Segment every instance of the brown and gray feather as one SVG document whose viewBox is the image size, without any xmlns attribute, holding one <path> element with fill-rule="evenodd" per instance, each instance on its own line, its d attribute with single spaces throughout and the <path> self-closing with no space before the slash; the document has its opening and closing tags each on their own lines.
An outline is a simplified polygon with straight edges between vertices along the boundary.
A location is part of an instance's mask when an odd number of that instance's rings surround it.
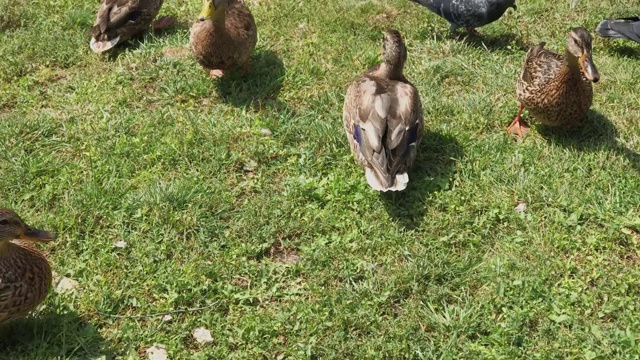
<svg viewBox="0 0 640 360">
<path fill-rule="evenodd" d="M 219 69 L 224 70 L 247 62 L 257 43 L 257 30 L 255 21 L 250 11 L 242 1 L 236 0 L 231 0 L 225 10 L 224 24 L 217 24 L 212 20 L 196 21 L 190 29 L 190 44 L 196 60 L 204 67 L 210 69 Z"/>
</svg>

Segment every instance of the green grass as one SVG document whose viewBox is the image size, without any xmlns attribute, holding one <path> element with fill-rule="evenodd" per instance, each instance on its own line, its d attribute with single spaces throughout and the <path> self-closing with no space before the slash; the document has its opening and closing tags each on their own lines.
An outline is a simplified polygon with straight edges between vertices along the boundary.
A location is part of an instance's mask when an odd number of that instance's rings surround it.
<svg viewBox="0 0 640 360">
<path fill-rule="evenodd" d="M 249 2 L 261 33 L 250 76 L 233 75 L 212 83 L 187 50 L 189 26 L 199 10 L 199 2 L 166 1 L 161 14 L 178 16 L 177 28 L 160 34 L 147 34 L 105 58 L 91 54 L 84 32 L 91 26 L 98 2 L 62 0 L 28 2 L 0 0 L 0 155 L 0 205 L 16 209 L 30 224 L 60 233 L 56 242 L 44 247 L 56 273 L 79 281 L 81 291 L 71 294 L 50 294 L 39 313 L 0 328 L 2 359 L 137 359 L 154 343 L 165 344 L 172 359 L 288 358 L 601 359 L 640 357 L 640 269 L 640 98 L 638 92 L 640 45 L 594 37 L 594 59 L 602 78 L 595 86 L 594 105 L 584 128 L 570 133 L 538 128 L 520 143 L 509 141 L 504 130 L 517 111 L 515 84 L 527 46 L 545 40 L 551 50 L 562 50 L 568 28 L 582 24 L 592 31 L 602 17 L 640 14 L 636 1 L 584 0 L 572 11 L 568 1 L 520 0 L 518 10 L 481 29 L 484 37 L 459 41 L 447 38 L 448 23 L 409 1 L 320 1 L 260 0 Z M 427 130 L 407 192 L 381 195 L 369 189 L 362 170 L 354 162 L 342 130 L 342 100 L 349 82 L 378 60 L 382 31 L 391 26 L 403 32 L 410 53 L 405 74 L 421 92 Z M 210 329 L 215 342 L 201 346 L 190 335 L 197 326 Z M 174 314 L 171 323 L 159 316 L 136 316 L 212 305 L 208 309 Z M 524 214 L 513 211 L 519 200 L 529 205 Z M 124 249 L 113 246 L 120 239 L 129 245 Z M 262 136 L 261 128 L 271 129 L 273 136 Z"/>
</svg>

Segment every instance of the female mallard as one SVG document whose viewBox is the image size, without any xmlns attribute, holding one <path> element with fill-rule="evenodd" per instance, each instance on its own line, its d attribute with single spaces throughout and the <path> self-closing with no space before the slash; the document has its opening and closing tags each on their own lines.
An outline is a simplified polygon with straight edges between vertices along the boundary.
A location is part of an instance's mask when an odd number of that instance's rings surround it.
<svg viewBox="0 0 640 360">
<path fill-rule="evenodd" d="M 382 45 L 382 55 L 384 62 L 373 67 L 355 81 L 349 88 L 344 102 L 343 115 L 344 126 L 351 149 L 358 163 L 365 168 L 367 181 L 372 188 L 379 191 L 399 191 L 405 189 L 409 180 L 407 172 L 416 157 L 418 145 L 423 135 L 424 125 L 422 106 L 417 89 L 403 76 L 403 69 L 407 56 L 407 51 L 399 31 L 391 30 L 385 33 Z"/>
<path fill-rule="evenodd" d="M 202 11 L 190 31 L 190 42 L 192 50 L 198 62 L 204 67 L 210 70 L 210 77 L 214 78 L 223 76 L 223 71 L 240 64 L 247 68 L 249 58 L 257 43 L 257 30 L 253 16 L 242 0 L 204 0 Z"/>
<path fill-rule="evenodd" d="M 90 44 L 91 49 L 96 53 L 100 53 L 106 51 L 136 35 L 147 29 L 158 13 L 163 3 L 163 0 L 102 0 L 97 15 L 96 21 L 90 32 L 92 38 Z M 168 17 L 164 17 L 156 23 L 155 28 L 160 29 L 171 25 L 175 19 Z"/>
<path fill-rule="evenodd" d="M 592 43 L 590 34 L 583 27 L 572 29 L 567 38 L 565 56 L 545 50 L 543 42 L 529 50 L 521 73 L 517 82 L 517 95 L 520 102 L 520 108 L 516 117 L 507 129 L 507 133 L 522 137 L 530 130 L 522 120 L 521 115 L 523 108 L 527 108 L 535 120 L 545 125 L 571 127 L 580 126 L 592 103 L 593 95 L 592 82 L 598 82 L 599 75 L 592 58 Z"/>
<path fill-rule="evenodd" d="M 19 216 L 9 209 L 0 209 L 0 323 L 26 315 L 45 299 L 52 282 L 52 272 L 47 260 L 32 243 L 32 241 L 48 242 L 54 239 L 56 235 L 43 231 L 34 229 L 26 225 Z"/>
</svg>

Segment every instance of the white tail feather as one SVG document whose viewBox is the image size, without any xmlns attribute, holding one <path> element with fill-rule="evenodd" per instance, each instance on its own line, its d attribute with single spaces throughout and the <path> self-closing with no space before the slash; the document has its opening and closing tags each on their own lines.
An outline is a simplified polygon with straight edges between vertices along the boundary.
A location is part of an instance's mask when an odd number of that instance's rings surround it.
<svg viewBox="0 0 640 360">
<path fill-rule="evenodd" d="M 112 48 L 119 42 L 120 38 L 119 36 L 107 41 L 97 41 L 93 37 L 90 42 L 90 46 L 92 50 L 96 53 L 101 53 L 108 50 Z"/>
<path fill-rule="evenodd" d="M 404 190 L 407 186 L 409 181 L 409 178 L 407 173 L 396 174 L 395 180 L 393 186 L 389 187 L 383 186 L 379 179 L 376 175 L 374 170 L 370 168 L 365 168 L 366 172 L 366 177 L 367 181 L 372 188 L 377 191 L 384 191 L 382 192 L 391 191 L 400 191 Z"/>
</svg>

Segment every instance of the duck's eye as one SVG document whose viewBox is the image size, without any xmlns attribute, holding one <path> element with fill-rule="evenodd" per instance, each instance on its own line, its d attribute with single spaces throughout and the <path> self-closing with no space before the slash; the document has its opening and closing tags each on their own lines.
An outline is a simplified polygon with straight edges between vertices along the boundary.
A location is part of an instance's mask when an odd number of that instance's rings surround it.
<svg viewBox="0 0 640 360">
<path fill-rule="evenodd" d="M 9 224 L 9 220 L 5 219 L 1 219 L 3 220 L 0 220 L 0 225 L 7 225 Z"/>
</svg>

